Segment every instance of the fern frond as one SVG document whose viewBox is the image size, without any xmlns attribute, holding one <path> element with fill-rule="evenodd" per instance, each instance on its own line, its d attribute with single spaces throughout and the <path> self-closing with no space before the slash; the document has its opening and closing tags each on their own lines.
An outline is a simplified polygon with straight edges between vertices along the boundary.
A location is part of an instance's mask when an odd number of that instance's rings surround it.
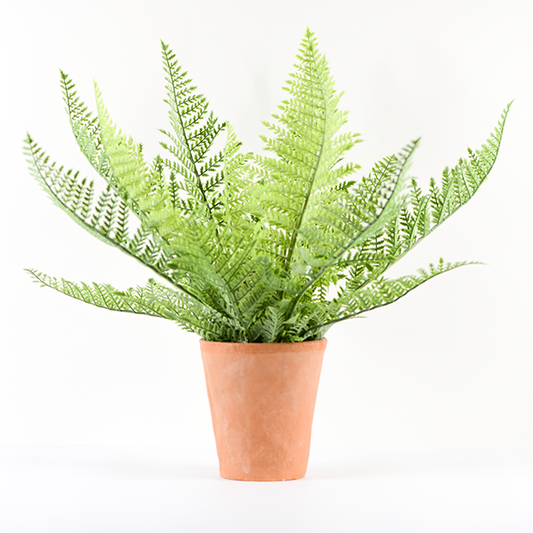
<svg viewBox="0 0 533 533">
<path fill-rule="evenodd" d="M 221 173 L 222 188 L 218 197 L 220 208 L 214 215 L 223 224 L 237 230 L 254 234 L 257 232 L 252 228 L 258 223 L 257 200 L 257 185 L 252 167 L 250 163 L 252 154 L 244 154 L 240 151 L 241 145 L 231 124 L 227 123 L 227 138 L 223 153 L 223 165 Z"/>
<path fill-rule="evenodd" d="M 95 306 L 110 310 L 147 315 L 176 320 L 176 316 L 164 294 L 155 283 L 150 283 L 144 288 L 139 287 L 125 291 L 119 291 L 110 285 L 94 283 L 88 284 L 83 282 L 77 283 L 52 277 L 33 269 L 25 269 L 41 286 L 51 288 L 73 298 Z"/>
<path fill-rule="evenodd" d="M 139 227 L 130 238 L 128 227 L 128 208 L 122 199 L 116 195 L 113 188 L 107 187 L 94 202 L 93 185 L 84 179 L 80 181 L 79 174 L 56 165 L 28 134 L 25 139 L 24 150 L 30 171 L 53 202 L 65 212 L 78 224 L 91 234 L 109 245 L 113 246 L 142 263 L 184 293 L 188 294 L 194 299 L 200 299 L 193 289 L 185 286 L 183 282 L 171 268 L 171 256 L 159 244 L 159 240 L 150 229 Z"/>
<path fill-rule="evenodd" d="M 111 167 L 112 180 L 117 187 L 120 195 L 126 200 L 131 200 L 137 208 L 139 200 L 143 200 L 148 193 L 149 185 L 149 169 L 143 158 L 141 146 L 133 142 L 131 138 L 123 135 L 116 127 L 111 120 L 108 112 L 104 105 L 101 92 L 95 82 L 95 93 L 98 112 L 98 118 L 101 131 L 103 146 Z"/>
<path fill-rule="evenodd" d="M 220 124 L 208 107 L 207 99 L 197 92 L 187 74 L 178 63 L 174 53 L 167 44 L 161 42 L 163 63 L 165 74 L 167 97 L 165 101 L 169 107 L 169 116 L 173 133 L 161 130 L 164 135 L 169 139 L 170 143 L 162 142 L 162 146 L 173 155 L 176 161 L 165 160 L 165 164 L 173 171 L 181 175 L 184 181 L 183 189 L 209 216 L 214 212 L 216 200 L 212 197 L 213 184 L 207 180 L 218 180 L 214 176 L 218 173 L 224 158 L 223 151 L 208 156 L 218 135 L 225 127 L 224 123 Z"/>
<path fill-rule="evenodd" d="M 291 97 L 280 104 L 281 115 L 273 115 L 279 124 L 263 123 L 274 135 L 273 139 L 262 136 L 267 149 L 277 154 L 277 159 L 257 156 L 256 161 L 259 167 L 264 189 L 260 201 L 265 214 L 265 222 L 284 231 L 278 235 L 282 238 L 277 244 L 279 248 L 286 248 L 282 267 L 289 272 L 296 249 L 301 228 L 305 228 L 308 213 L 314 206 L 328 204 L 328 193 L 338 187 L 342 180 L 355 170 L 355 165 L 336 166 L 343 156 L 358 140 L 358 134 L 336 134 L 346 121 L 346 112 L 340 111 L 337 106 L 341 95 L 336 92 L 325 56 L 318 51 L 317 41 L 312 33 L 308 30 L 300 48 L 296 68 L 284 88 Z"/>
<path fill-rule="evenodd" d="M 409 167 L 412 155 L 416 149 L 418 141 L 413 141 L 400 154 L 398 158 L 392 158 L 383 164 L 379 164 L 375 167 L 372 175 L 378 186 L 372 189 L 374 196 L 370 201 L 375 208 L 365 210 L 370 214 L 366 220 L 351 209 L 349 203 L 340 206 L 336 209 L 321 209 L 326 216 L 322 219 L 316 216 L 315 221 L 322 225 L 325 231 L 309 230 L 300 230 L 310 244 L 310 248 L 318 251 L 320 255 L 302 252 L 300 254 L 307 266 L 305 273 L 306 282 L 294 298 L 291 307 L 291 314 L 306 292 L 314 287 L 331 267 L 334 275 L 336 265 L 351 250 L 380 234 L 400 207 L 402 202 L 406 171 Z M 341 234 L 341 240 L 337 240 L 332 247 L 330 234 Z M 354 195 L 353 204 L 357 205 L 362 202 Z M 328 225 L 330 230 L 328 235 Z"/>
<path fill-rule="evenodd" d="M 121 291 L 108 284 L 93 283 L 89 284 L 82 282 L 77 283 L 52 277 L 33 269 L 25 269 L 42 287 L 48 287 L 80 301 L 99 307 L 114 311 L 145 315 L 172 320 L 188 331 L 196 333 L 207 339 L 224 338 L 228 340 L 233 340 L 235 331 L 239 326 L 214 310 L 185 295 L 172 290 L 150 279 L 145 287 L 136 287 Z"/>
<path fill-rule="evenodd" d="M 479 150 L 468 149 L 469 159 L 460 159 L 456 166 L 451 169 L 447 167 L 442 174 L 442 182 L 440 186 L 434 178 L 430 179 L 429 193 L 423 194 L 416 179 L 412 179 L 405 206 L 397 212 L 395 220 L 389 222 L 383 234 L 386 245 L 387 260 L 384 264 L 383 272 L 399 260 L 418 243 L 432 233 L 435 229 L 472 198 L 479 188 L 486 180 L 496 160 L 502 139 L 503 131 L 511 103 L 504 108 L 497 126 L 486 142 Z"/>
<path fill-rule="evenodd" d="M 328 326 L 341 321 L 357 317 L 366 312 L 394 303 L 427 281 L 441 274 L 466 265 L 480 264 L 475 262 L 465 262 L 447 263 L 441 258 L 436 265 L 430 264 L 428 269 L 419 269 L 417 274 L 405 276 L 392 280 L 381 277 L 362 289 L 354 278 L 350 279 L 338 297 L 334 299 L 334 303 L 342 307 L 343 311 L 340 316 L 322 325 Z"/>
<path fill-rule="evenodd" d="M 81 151 L 95 170 L 109 183 L 110 179 L 110 173 L 109 164 L 102 144 L 100 128 L 98 121 L 98 117 L 93 117 L 86 104 L 83 103 L 79 97 L 73 80 L 64 72 L 60 70 L 60 82 L 66 109 L 74 136 L 79 146 Z"/>
<path fill-rule="evenodd" d="M 109 161 L 111 178 L 118 192 L 127 204 L 140 215 L 141 221 L 145 227 L 155 229 L 164 242 L 168 242 L 179 229 L 182 212 L 176 208 L 176 196 L 169 193 L 168 186 L 163 175 L 163 161 L 158 156 L 150 168 L 144 160 L 141 146 L 121 133 L 112 122 L 102 100 L 101 93 L 95 83 L 95 91 L 103 145 L 107 157 Z"/>
<path fill-rule="evenodd" d="M 59 167 L 46 154 L 28 134 L 24 141 L 24 151 L 30 172 L 53 202 L 70 216 L 74 220 L 92 234 L 108 244 L 117 245 L 121 243 L 115 241 L 112 234 L 118 232 L 122 234 L 126 234 L 127 208 L 109 187 L 99 195 L 98 200 L 94 204 L 94 182 L 89 182 L 84 178 L 80 180 L 79 173 Z M 117 207 L 123 215 L 119 218 L 117 214 Z"/>
</svg>

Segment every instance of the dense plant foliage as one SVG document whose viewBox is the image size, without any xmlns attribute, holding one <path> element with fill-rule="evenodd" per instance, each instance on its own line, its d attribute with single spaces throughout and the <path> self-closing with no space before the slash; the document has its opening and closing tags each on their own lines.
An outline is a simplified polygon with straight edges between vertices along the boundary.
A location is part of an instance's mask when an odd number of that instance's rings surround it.
<svg viewBox="0 0 533 533">
<path fill-rule="evenodd" d="M 107 284 L 75 283 L 28 270 L 38 282 L 82 301 L 108 309 L 167 318 L 208 340 L 237 342 L 288 342 L 321 339 L 332 324 L 392 303 L 426 281 L 464 264 L 439 262 L 411 276 L 388 280 L 383 274 L 419 242 L 471 198 L 484 181 L 495 163 L 509 106 L 486 144 L 443 172 L 441 183 L 432 179 L 427 194 L 406 173 L 418 141 L 411 142 L 400 153 L 380 160 L 366 177 L 353 178 L 358 165 L 342 163 L 348 151 L 360 140 L 357 134 L 341 132 L 348 114 L 338 108 L 340 94 L 336 92 L 325 56 L 318 51 L 316 39 L 308 30 L 300 48 L 295 69 L 284 88 L 288 93 L 272 123 L 264 123 L 270 135 L 261 137 L 270 156 L 243 153 L 231 124 L 217 120 L 167 45 L 161 43 L 170 125 L 161 144 L 164 154 L 147 163 L 141 146 L 120 132 L 111 120 L 99 89 L 95 87 L 97 114 L 93 116 L 77 95 L 75 85 L 62 71 L 61 85 L 72 129 L 81 150 L 106 185 L 97 193 L 92 182 L 52 162 L 29 134 L 24 144 L 31 172 L 54 202 L 90 233 L 141 262 L 160 278 L 149 280 L 146 286 L 120 291 Z M 218 151 L 214 145 L 223 131 L 226 145 Z"/>
</svg>

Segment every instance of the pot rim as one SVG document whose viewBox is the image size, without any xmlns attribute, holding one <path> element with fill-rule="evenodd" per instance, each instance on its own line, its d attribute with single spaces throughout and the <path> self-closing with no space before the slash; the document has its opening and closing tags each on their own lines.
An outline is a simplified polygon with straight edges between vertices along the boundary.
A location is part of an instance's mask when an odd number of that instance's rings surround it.
<svg viewBox="0 0 533 533">
<path fill-rule="evenodd" d="M 200 338 L 200 347 L 203 352 L 230 353 L 234 353 L 238 352 L 247 353 L 251 352 L 258 353 L 279 353 L 285 351 L 292 353 L 317 349 L 322 349 L 327 343 L 327 339 L 323 338 L 318 340 L 293 342 L 271 343 L 249 343 L 209 341 Z"/>
</svg>

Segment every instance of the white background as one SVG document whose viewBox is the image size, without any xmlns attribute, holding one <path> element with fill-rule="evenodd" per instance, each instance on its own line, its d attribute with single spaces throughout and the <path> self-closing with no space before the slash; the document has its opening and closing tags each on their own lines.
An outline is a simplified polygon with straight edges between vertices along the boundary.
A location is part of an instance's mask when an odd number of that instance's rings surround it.
<svg viewBox="0 0 533 533">
<path fill-rule="evenodd" d="M 21 146 L 28 130 L 57 162 L 92 175 L 72 136 L 59 90 L 59 68 L 71 74 L 83 99 L 93 108 L 92 81 L 97 79 L 113 119 L 152 155 L 158 154 L 159 129 L 167 126 L 159 39 L 168 42 L 220 118 L 232 122 L 246 150 L 261 151 L 262 120 L 268 119 L 283 96 L 282 88 L 307 25 L 315 32 L 343 96 L 341 107 L 350 111 L 350 129 L 362 133 L 365 142 L 354 147 L 351 158 L 367 173 L 374 162 L 422 134 L 422 142 L 411 171 L 424 185 L 466 154 L 466 147 L 478 148 L 493 129 L 505 105 L 514 98 L 497 164 L 476 198 L 401 262 L 392 274 L 409 273 L 436 260 L 479 260 L 487 265 L 465 267 L 430 282 L 394 305 L 368 314 L 368 318 L 339 324 L 330 330 L 315 415 L 313 449 L 344 449 L 354 453 L 503 453 L 508 455 L 533 453 L 533 370 L 530 206 L 533 189 L 531 162 L 533 107 L 533 7 L 522 0 L 497 1 L 297 1 L 292 0 L 195 2 L 153 0 L 143 3 L 95 0 L 91 2 L 33 0 L 4 7 L 0 24 L 2 81 L 1 85 L 2 235 L 2 280 L 0 380 L 0 445 L 101 445 L 215 449 L 197 337 L 179 330 L 172 322 L 97 309 L 31 283 L 23 268 L 34 267 L 51 275 L 73 280 L 108 282 L 120 289 L 144 283 L 152 273 L 84 232 L 48 200 L 26 170 Z"/>
</svg>

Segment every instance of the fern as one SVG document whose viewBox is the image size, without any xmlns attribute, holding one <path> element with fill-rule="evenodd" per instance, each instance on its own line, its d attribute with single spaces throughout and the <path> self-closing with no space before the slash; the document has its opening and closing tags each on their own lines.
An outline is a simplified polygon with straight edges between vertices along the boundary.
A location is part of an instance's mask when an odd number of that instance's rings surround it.
<svg viewBox="0 0 533 533">
<path fill-rule="evenodd" d="M 356 178 L 357 164 L 343 162 L 349 150 L 360 141 L 358 134 L 343 131 L 348 115 L 338 107 L 342 95 L 336 91 L 325 56 L 319 51 L 315 37 L 308 29 L 299 49 L 295 68 L 284 88 L 287 94 L 272 122 L 263 122 L 268 134 L 261 136 L 269 155 L 245 154 L 231 124 L 217 120 L 167 44 L 161 43 L 170 129 L 162 129 L 164 154 L 147 161 L 141 146 L 118 129 L 105 106 L 101 92 L 95 84 L 96 114 L 79 99 L 74 82 L 61 71 L 61 88 L 73 134 L 81 150 L 105 185 L 97 191 L 93 181 L 55 164 L 28 134 L 24 149 L 31 173 L 54 203 L 91 234 L 141 262 L 161 279 L 160 283 L 151 278 L 145 286 L 120 291 L 107 284 L 76 283 L 28 269 L 36 282 L 76 299 L 106 309 L 168 319 L 208 340 L 227 342 L 296 342 L 321 339 L 332 325 L 395 302 L 430 279 L 469 263 L 438 263 L 409 276 L 393 279 L 385 277 L 386 271 L 473 197 L 495 164 L 510 103 L 505 109 L 495 130 L 479 150 L 472 150 L 452 168 L 444 169 L 440 183 L 431 178 L 427 192 L 407 173 L 419 140 L 376 163 L 368 175 Z M 223 132 L 227 139 L 220 150 L 217 139 Z"/>
</svg>

